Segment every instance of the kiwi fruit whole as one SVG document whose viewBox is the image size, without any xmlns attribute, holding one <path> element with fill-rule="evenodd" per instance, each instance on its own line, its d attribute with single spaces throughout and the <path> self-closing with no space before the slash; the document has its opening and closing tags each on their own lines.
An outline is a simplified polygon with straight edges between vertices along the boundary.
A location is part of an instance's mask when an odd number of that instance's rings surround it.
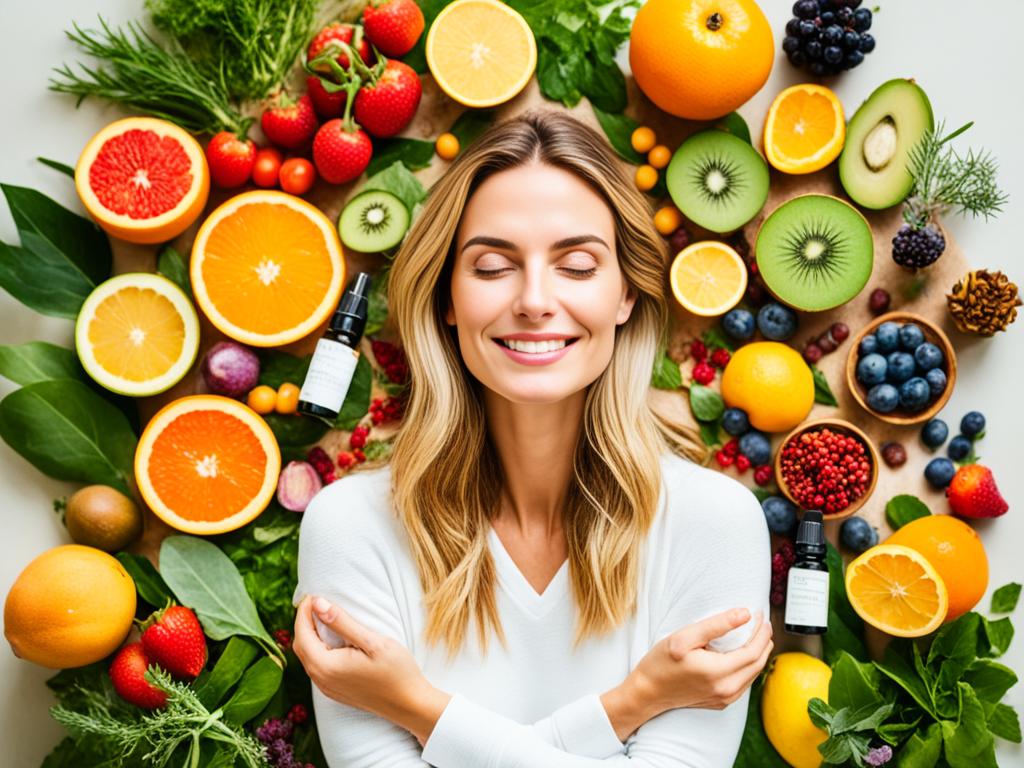
<svg viewBox="0 0 1024 768">
<path fill-rule="evenodd" d="M 819 311 L 830 309 L 847 302 L 859 293 L 870 277 L 873 265 L 873 238 L 869 225 L 862 215 L 849 204 L 835 197 L 816 194 L 808 194 L 791 199 L 772 212 L 763 223 L 757 237 L 755 251 L 758 270 L 770 292 L 782 302 L 800 310 Z"/>
<path fill-rule="evenodd" d="M 122 550 L 142 535 L 143 525 L 142 514 L 133 500 L 114 488 L 103 485 L 91 485 L 79 489 L 67 500 L 65 510 L 65 525 L 73 541 L 79 544 L 94 547 L 110 553 Z"/>
<path fill-rule="evenodd" d="M 682 213 L 697 225 L 716 233 L 731 232 L 741 227 L 758 214 L 767 199 L 769 188 L 769 173 L 767 163 L 750 144 L 734 135 L 718 129 L 710 129 L 694 134 L 682 143 L 673 155 L 666 171 L 666 184 L 672 200 Z"/>
<path fill-rule="evenodd" d="M 367 253 L 377 253 L 390 249 L 400 243 L 409 227 L 411 218 L 409 210 L 398 197 L 384 190 L 370 190 L 356 195 L 347 203 L 338 220 L 339 233 L 345 246 L 354 250 Z"/>
</svg>

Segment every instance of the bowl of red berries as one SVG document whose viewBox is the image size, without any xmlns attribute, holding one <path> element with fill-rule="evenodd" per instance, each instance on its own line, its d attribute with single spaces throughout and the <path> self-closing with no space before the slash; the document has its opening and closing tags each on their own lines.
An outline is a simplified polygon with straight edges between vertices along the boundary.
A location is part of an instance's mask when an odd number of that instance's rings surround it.
<svg viewBox="0 0 1024 768">
<path fill-rule="evenodd" d="M 866 434 L 852 423 L 837 419 L 823 419 L 804 423 L 787 435 L 782 442 L 775 458 L 775 475 L 780 491 L 800 508 L 820 510 L 826 520 L 838 520 L 850 516 L 863 506 L 874 490 L 877 482 L 879 457 L 876 449 Z"/>
</svg>

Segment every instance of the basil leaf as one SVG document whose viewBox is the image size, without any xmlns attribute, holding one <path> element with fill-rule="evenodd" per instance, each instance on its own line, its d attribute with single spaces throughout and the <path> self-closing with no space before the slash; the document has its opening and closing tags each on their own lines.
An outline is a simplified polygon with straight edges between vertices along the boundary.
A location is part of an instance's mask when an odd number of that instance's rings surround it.
<svg viewBox="0 0 1024 768">
<path fill-rule="evenodd" d="M 369 409 L 373 375 L 372 367 L 364 355 L 360 355 L 347 393 L 338 416 L 333 424 L 335 429 L 351 430 L 366 414 Z"/>
<path fill-rule="evenodd" d="M 157 271 L 169 279 L 182 289 L 189 298 L 193 298 L 188 267 L 180 253 L 171 246 L 166 246 L 160 250 L 157 265 Z"/>
<path fill-rule="evenodd" d="M 360 193 L 374 189 L 384 190 L 393 194 L 405 203 L 410 212 L 423 200 L 427 198 L 427 193 L 421 182 L 399 161 L 395 161 L 384 169 L 369 177 L 360 189 Z"/>
<path fill-rule="evenodd" d="M 1016 606 L 1023 586 L 1019 583 L 1011 582 L 995 590 L 992 597 L 991 607 L 991 611 L 995 613 L 1008 613 L 1013 611 Z"/>
<path fill-rule="evenodd" d="M 409 171 L 416 171 L 427 167 L 431 164 L 435 151 L 434 142 L 417 139 L 403 138 L 392 138 L 378 141 L 374 148 L 373 156 L 365 172 L 371 176 L 381 171 L 395 162 L 401 162 Z"/>
<path fill-rule="evenodd" d="M 1012 669 L 992 660 L 983 658 L 978 658 L 973 660 L 964 673 L 962 679 L 972 687 L 979 699 L 992 703 L 998 703 L 1009 689 L 1017 682 L 1017 675 Z"/>
<path fill-rule="evenodd" d="M 914 520 L 932 515 L 929 509 L 918 497 L 908 494 L 902 494 L 894 497 L 887 502 L 885 510 L 887 522 L 894 531 Z"/>
<path fill-rule="evenodd" d="M 60 379 L 83 380 L 83 371 L 74 350 L 41 341 L 35 341 L 16 346 L 0 346 L 0 374 L 20 385 L 27 385 L 39 382 Z"/>
<path fill-rule="evenodd" d="M 813 379 L 814 385 L 814 401 L 817 403 L 830 406 L 837 406 L 838 403 L 823 372 L 815 365 L 809 364 Z"/>
<path fill-rule="evenodd" d="M 259 653 L 258 646 L 243 637 L 233 636 L 228 642 L 216 663 L 206 678 L 201 682 L 197 681 L 194 685 L 195 693 L 202 703 L 211 711 L 219 706 L 227 692 L 240 678 Z"/>
<path fill-rule="evenodd" d="M 606 112 L 592 103 L 592 109 L 600 125 L 613 149 L 627 162 L 637 165 L 644 163 L 644 157 L 632 148 L 632 133 L 640 125 L 637 121 L 624 114 Z"/>
<path fill-rule="evenodd" d="M 283 677 L 283 670 L 279 663 L 270 657 L 262 657 L 245 672 L 236 691 L 223 707 L 223 713 L 226 721 L 241 725 L 247 722 L 260 713 L 279 688 Z"/>
<path fill-rule="evenodd" d="M 8 394 L 0 403 L 0 436 L 15 450 L 42 472 L 57 479 L 109 485 L 129 495 L 132 480 L 136 438 L 125 415 L 83 383 L 68 379 L 36 382 Z"/>
<path fill-rule="evenodd" d="M 161 608 L 173 600 L 173 595 L 161 576 L 149 559 L 144 556 L 123 551 L 115 555 L 134 581 L 138 594 L 146 603 L 155 608 Z"/>
<path fill-rule="evenodd" d="M 459 140 L 459 150 L 460 154 L 492 125 L 496 117 L 496 109 L 466 109 L 456 120 L 449 130 Z"/>
<path fill-rule="evenodd" d="M 879 674 L 876 668 L 871 664 L 858 661 L 845 651 L 839 651 L 837 659 L 832 666 L 832 673 L 829 683 L 828 702 L 835 707 L 850 707 L 855 709 L 871 705 L 877 706 L 882 703 Z"/>
<path fill-rule="evenodd" d="M 886 648 L 882 662 L 872 662 L 882 673 L 888 677 L 908 694 L 923 709 L 935 720 L 939 719 L 927 685 L 903 656 L 905 646 L 893 640 Z"/>
<path fill-rule="evenodd" d="M 715 421 L 721 417 L 725 410 L 724 402 L 717 391 L 695 382 L 690 385 L 689 398 L 691 409 L 696 419 L 700 421 Z"/>
<path fill-rule="evenodd" d="M 968 663 L 976 657 L 980 620 L 980 615 L 974 612 L 968 612 L 940 628 L 932 640 L 927 657 L 927 663 L 932 666 L 935 661 L 958 660 L 966 659 Z"/>
<path fill-rule="evenodd" d="M 942 733 L 941 726 L 937 723 L 932 723 L 923 731 L 913 732 L 900 751 L 898 764 L 900 768 L 933 768 L 937 765 L 942 748 Z"/>
<path fill-rule="evenodd" d="M 1017 713 L 1013 708 L 1005 704 L 997 703 L 988 717 L 987 722 L 988 729 L 993 735 L 1018 744 L 1022 741 L 1021 727 Z"/>
<path fill-rule="evenodd" d="M 749 144 L 753 144 L 749 128 L 743 117 L 738 113 L 734 111 L 719 120 L 715 127 L 731 134 L 741 139 Z"/>
<path fill-rule="evenodd" d="M 193 609 L 200 620 L 206 635 L 215 640 L 223 640 L 235 635 L 242 635 L 254 638 L 272 654 L 281 657 L 281 652 L 260 621 L 255 605 L 246 590 L 239 571 L 224 552 L 214 544 L 193 536 L 176 535 L 165 538 L 160 548 L 160 567 L 162 575 L 180 603 Z"/>
<path fill-rule="evenodd" d="M 73 179 L 75 175 L 75 169 L 72 167 L 64 163 L 43 157 L 37 157 L 36 159 L 43 164 Z"/>
<path fill-rule="evenodd" d="M 699 426 L 699 434 L 702 441 L 705 445 L 712 448 L 721 445 L 720 432 L 720 420 L 715 420 L 706 422 L 702 421 L 698 422 Z"/>
<path fill-rule="evenodd" d="M 652 374 L 651 384 L 654 388 L 671 390 L 678 389 L 682 384 L 682 377 L 679 365 L 669 357 L 665 349 L 661 349 L 656 357 Z"/>
<path fill-rule="evenodd" d="M 269 349 L 262 349 L 257 351 L 260 362 L 260 373 L 258 379 L 259 384 L 269 386 L 276 390 L 285 382 L 291 382 L 301 387 L 303 383 L 313 355 L 298 357 L 280 351 Z"/>
</svg>

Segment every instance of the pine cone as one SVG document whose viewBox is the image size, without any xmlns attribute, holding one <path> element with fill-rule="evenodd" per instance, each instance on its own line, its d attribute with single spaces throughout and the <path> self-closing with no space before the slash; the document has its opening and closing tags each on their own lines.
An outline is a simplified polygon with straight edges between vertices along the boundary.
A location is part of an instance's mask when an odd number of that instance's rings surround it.
<svg viewBox="0 0 1024 768">
<path fill-rule="evenodd" d="M 998 331 L 1003 331 L 1015 320 L 1017 313 L 1016 307 L 1022 304 L 1016 284 L 1010 282 L 1006 275 L 999 271 L 990 272 L 984 268 L 969 273 L 955 284 L 947 298 L 949 310 L 958 328 L 964 332 L 973 332 L 985 336 L 992 336 Z"/>
</svg>

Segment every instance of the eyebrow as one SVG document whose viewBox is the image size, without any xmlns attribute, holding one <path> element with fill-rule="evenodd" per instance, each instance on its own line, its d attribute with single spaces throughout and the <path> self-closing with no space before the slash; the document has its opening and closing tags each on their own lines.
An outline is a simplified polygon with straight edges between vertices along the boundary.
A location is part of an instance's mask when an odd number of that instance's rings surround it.
<svg viewBox="0 0 1024 768">
<path fill-rule="evenodd" d="M 590 242 L 595 242 L 605 246 L 610 251 L 610 246 L 599 236 L 592 234 L 583 234 L 562 239 L 552 244 L 551 249 L 558 250 Z M 471 238 L 463 245 L 462 252 L 471 246 L 479 244 L 510 250 L 518 250 L 515 244 L 505 239 L 482 235 Z"/>
</svg>

